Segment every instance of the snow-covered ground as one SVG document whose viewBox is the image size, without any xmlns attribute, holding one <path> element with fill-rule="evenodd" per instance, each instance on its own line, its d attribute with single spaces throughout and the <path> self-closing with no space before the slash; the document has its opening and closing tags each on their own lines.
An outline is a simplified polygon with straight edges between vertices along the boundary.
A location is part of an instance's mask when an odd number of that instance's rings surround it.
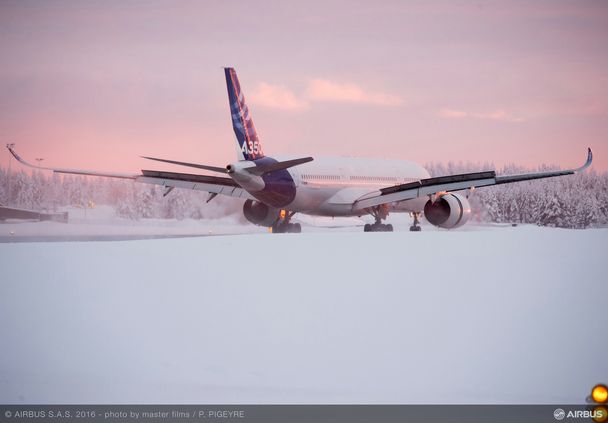
<svg viewBox="0 0 608 423">
<path fill-rule="evenodd" d="M 106 237 L 117 236 L 172 236 L 195 235 L 208 235 L 215 234 L 219 229 L 222 234 L 252 232 L 264 232 L 264 229 L 251 225 L 240 223 L 235 216 L 229 216 L 219 219 L 202 220 L 148 219 L 134 220 L 117 217 L 113 208 L 109 206 L 99 206 L 93 209 L 88 209 L 69 207 L 59 209 L 69 213 L 69 223 L 24 221 L 12 220 L 0 225 L 0 239 L 9 240 L 5 237 L 31 237 L 35 236 L 48 237 L 73 237 L 102 236 Z"/>
<path fill-rule="evenodd" d="M 0 223 L 0 242 L 17 241 L 21 238 L 34 239 L 38 237 L 45 240 L 60 239 L 90 239 L 96 237 L 103 239 L 112 239 L 112 237 L 127 237 L 132 238 L 143 237 L 184 236 L 195 236 L 224 234 L 264 233 L 269 231 L 265 228 L 256 226 L 245 222 L 237 216 L 233 215 L 215 219 L 203 219 L 199 220 L 187 219 L 182 220 L 170 219 L 146 219 L 134 220 L 118 217 L 111 206 L 99 206 L 93 209 L 66 207 L 59 210 L 69 212 L 69 224 L 50 221 L 40 222 L 34 221 L 12 220 Z M 353 230 L 354 226 L 362 226 L 367 222 L 373 222 L 372 218 L 341 218 L 337 219 L 297 215 L 294 220 L 307 226 L 307 231 L 316 231 L 326 228 Z M 411 223 L 409 217 L 396 215 L 393 217 L 401 222 L 404 229 L 408 228 Z"/>
<path fill-rule="evenodd" d="M 393 233 L 363 233 L 361 227 L 334 229 L 305 227 L 302 234 L 268 234 L 262 229 L 223 221 L 166 223 L 165 227 L 226 233 L 258 232 L 239 235 L 112 242 L 0 243 L 0 403 L 581 403 L 595 383 L 608 383 L 607 291 L 605 266 L 608 237 L 607 229 L 567 230 L 532 227 L 465 226 L 464 230 L 440 231 L 425 227 L 422 233 L 409 233 L 405 217 Z M 0 224 L 0 230 L 63 231 L 85 222 L 59 223 Z M 102 220 L 88 223 L 91 232 L 115 225 Z M 152 227 L 159 228 L 148 221 L 134 224 Z"/>
<path fill-rule="evenodd" d="M 268 232 L 267 228 L 260 227 L 243 221 L 245 219 L 232 215 L 220 218 L 195 220 L 191 219 L 178 220 L 174 219 L 146 219 L 134 220 L 116 216 L 115 210 L 111 207 L 102 205 L 92 209 L 69 207 L 58 209 L 69 213 L 69 223 L 11 220 L 0 223 L 0 242 L 6 242 L 37 239 L 48 241 L 53 239 L 62 240 L 88 240 L 96 238 L 105 240 L 119 238 L 186 236 L 223 235 L 231 234 L 264 233 Z M 331 230 L 331 232 L 350 231 L 362 231 L 364 223 L 372 223 L 373 219 L 369 216 L 358 218 L 338 218 L 318 217 L 296 214 L 293 221 L 302 223 L 305 232 L 315 232 Z M 407 214 L 391 214 L 388 222 L 394 224 L 396 231 L 408 231 L 412 220 Z M 465 225 L 459 231 L 474 231 L 484 227 L 505 227 L 509 224 L 498 225 L 494 224 L 484 225 L 477 223 Z M 434 231 L 439 230 L 423 221 L 424 231 Z"/>
</svg>

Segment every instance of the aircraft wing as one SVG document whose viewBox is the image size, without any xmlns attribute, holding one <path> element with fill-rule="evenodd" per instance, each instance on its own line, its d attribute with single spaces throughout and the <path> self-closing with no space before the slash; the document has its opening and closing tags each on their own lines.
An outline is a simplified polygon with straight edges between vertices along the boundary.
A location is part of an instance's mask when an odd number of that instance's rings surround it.
<svg viewBox="0 0 608 423">
<path fill-rule="evenodd" d="M 179 188 L 203 191 L 216 194 L 220 194 L 240 198 L 253 199 L 253 197 L 243 189 L 230 178 L 205 175 L 149 170 L 142 170 L 140 174 L 130 173 L 120 173 L 77 169 L 61 168 L 41 167 L 31 164 L 20 157 L 11 146 L 7 147 L 16 160 L 26 166 L 41 170 L 48 170 L 58 173 L 117 178 L 128 179 L 138 182 L 163 186 L 167 188 Z"/>
<path fill-rule="evenodd" d="M 495 171 L 489 171 L 452 175 L 423 179 L 419 181 L 384 188 L 367 194 L 356 200 L 353 204 L 353 210 L 360 210 L 384 204 L 402 201 L 444 192 L 456 191 L 465 189 L 538 179 L 574 174 L 583 171 L 591 165 L 593 157 L 591 149 L 589 147 L 587 159 L 584 165 L 575 169 L 501 176 L 497 176 Z"/>
</svg>

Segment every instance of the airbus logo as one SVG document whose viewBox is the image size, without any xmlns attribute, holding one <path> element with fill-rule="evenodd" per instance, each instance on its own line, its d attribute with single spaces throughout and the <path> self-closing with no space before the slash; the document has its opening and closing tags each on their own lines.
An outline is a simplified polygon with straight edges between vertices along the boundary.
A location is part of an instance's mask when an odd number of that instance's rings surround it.
<svg viewBox="0 0 608 423">
<path fill-rule="evenodd" d="M 605 409 L 597 408 L 593 410 L 572 410 L 566 411 L 560 408 L 555 409 L 553 414 L 555 419 L 559 421 L 566 419 L 592 419 L 597 422 L 604 422 L 607 416 Z"/>
</svg>

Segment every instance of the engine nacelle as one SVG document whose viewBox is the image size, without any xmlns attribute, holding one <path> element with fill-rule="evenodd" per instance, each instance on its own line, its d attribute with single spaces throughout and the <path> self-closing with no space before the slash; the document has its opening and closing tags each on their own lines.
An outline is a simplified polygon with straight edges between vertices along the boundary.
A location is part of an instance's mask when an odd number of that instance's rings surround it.
<svg viewBox="0 0 608 423">
<path fill-rule="evenodd" d="M 279 218 L 280 210 L 270 207 L 264 203 L 248 199 L 244 202 L 243 209 L 244 215 L 248 221 L 257 225 L 269 227 Z"/>
<path fill-rule="evenodd" d="M 441 228 L 452 229 L 462 226 L 467 222 L 471 214 L 471 208 L 468 199 L 459 194 L 449 193 L 442 196 L 433 203 L 429 199 L 424 208 L 424 216 L 430 223 Z"/>
</svg>

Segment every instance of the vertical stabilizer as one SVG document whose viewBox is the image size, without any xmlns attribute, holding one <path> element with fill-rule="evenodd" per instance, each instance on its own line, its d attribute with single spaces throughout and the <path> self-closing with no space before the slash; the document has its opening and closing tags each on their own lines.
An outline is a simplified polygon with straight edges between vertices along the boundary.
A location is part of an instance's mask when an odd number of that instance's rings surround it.
<svg viewBox="0 0 608 423">
<path fill-rule="evenodd" d="M 225 74 L 233 127 L 237 141 L 237 152 L 239 160 L 252 160 L 264 157 L 261 145 L 251 116 L 242 91 L 239 82 L 236 72 L 233 68 L 225 68 Z"/>
</svg>

